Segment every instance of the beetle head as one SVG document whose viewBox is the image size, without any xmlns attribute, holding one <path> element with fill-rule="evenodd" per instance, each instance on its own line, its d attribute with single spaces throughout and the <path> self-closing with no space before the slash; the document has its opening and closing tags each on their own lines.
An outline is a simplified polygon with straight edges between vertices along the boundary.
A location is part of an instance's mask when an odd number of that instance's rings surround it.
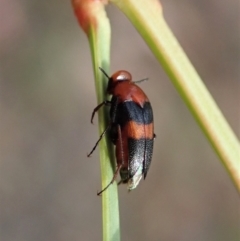
<svg viewBox="0 0 240 241">
<path fill-rule="evenodd" d="M 99 68 L 108 79 L 107 93 L 109 94 L 113 94 L 114 88 L 119 84 L 123 82 L 130 82 L 132 81 L 132 77 L 130 73 L 124 70 L 122 70 L 115 72 L 110 78 L 103 69 L 99 67 Z"/>
</svg>

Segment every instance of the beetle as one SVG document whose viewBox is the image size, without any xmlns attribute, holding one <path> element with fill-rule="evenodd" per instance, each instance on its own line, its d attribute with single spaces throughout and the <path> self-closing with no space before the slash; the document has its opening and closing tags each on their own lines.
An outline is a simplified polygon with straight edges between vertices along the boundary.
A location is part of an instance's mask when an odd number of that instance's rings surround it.
<svg viewBox="0 0 240 241">
<path fill-rule="evenodd" d="M 93 123 L 93 119 L 96 112 L 103 106 L 110 106 L 110 121 L 107 127 L 104 131 L 88 156 L 89 157 L 93 152 L 102 138 L 109 129 L 111 142 L 116 146 L 115 152 L 116 154 L 117 167 L 111 182 L 101 191 L 97 194 L 99 195 L 109 187 L 114 181 L 120 172 L 121 181 L 118 183 L 126 183 L 129 191 L 137 187 L 142 177 L 145 179 L 151 163 L 153 148 L 153 143 L 156 136 L 154 133 L 153 116 L 153 111 L 149 99 L 140 87 L 135 84 L 147 79 L 140 80 L 134 82 L 130 73 L 124 70 L 120 70 L 116 72 L 110 77 L 107 74 L 100 66 L 99 68 L 108 79 L 107 94 L 112 95 L 111 101 L 106 100 L 98 105 L 92 112 L 91 123 Z"/>
</svg>

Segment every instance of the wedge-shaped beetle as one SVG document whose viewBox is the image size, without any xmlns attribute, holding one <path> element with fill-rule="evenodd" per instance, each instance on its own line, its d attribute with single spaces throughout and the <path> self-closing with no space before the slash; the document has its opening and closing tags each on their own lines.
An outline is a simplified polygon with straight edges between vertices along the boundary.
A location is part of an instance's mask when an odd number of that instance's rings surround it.
<svg viewBox="0 0 240 241">
<path fill-rule="evenodd" d="M 102 68 L 99 68 L 108 79 L 107 93 L 113 96 L 112 97 L 111 101 L 106 100 L 97 106 L 93 111 L 91 120 L 92 121 L 96 112 L 104 105 L 110 105 L 110 123 L 101 135 L 99 139 L 92 150 L 87 156 L 91 155 L 106 132 L 110 129 L 110 137 L 113 144 L 116 145 L 116 152 L 117 168 L 111 182 L 100 192 L 97 194 L 99 195 L 109 187 L 113 183 L 116 178 L 118 173 L 120 172 L 121 180 L 119 183 L 126 183 L 129 191 L 136 188 L 143 176 L 145 180 L 151 162 L 153 149 L 153 144 L 155 136 L 154 132 L 152 108 L 148 98 L 141 88 L 134 84 L 144 80 L 133 82 L 131 74 L 128 72 L 123 70 L 117 71 L 110 78 Z"/>
</svg>

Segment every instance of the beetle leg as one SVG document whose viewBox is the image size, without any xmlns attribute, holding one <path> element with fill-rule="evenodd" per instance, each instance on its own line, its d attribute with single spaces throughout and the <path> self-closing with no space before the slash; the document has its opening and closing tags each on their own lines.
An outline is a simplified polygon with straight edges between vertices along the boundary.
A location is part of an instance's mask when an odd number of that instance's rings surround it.
<svg viewBox="0 0 240 241">
<path fill-rule="evenodd" d="M 97 195 L 101 195 L 102 191 L 103 192 L 115 181 L 120 170 L 124 161 L 123 149 L 122 142 L 121 132 L 120 125 L 118 125 L 118 136 L 120 140 L 121 146 L 122 158 L 122 162 L 117 168 L 111 181 L 104 189 L 97 193 Z"/>
<path fill-rule="evenodd" d="M 111 127 L 112 123 L 110 123 L 103 132 L 100 136 L 98 140 L 95 145 L 91 151 L 87 156 L 90 157 L 90 156 L 94 151 L 96 148 L 98 144 L 104 136 L 109 128 Z"/>
<path fill-rule="evenodd" d="M 116 184 L 119 185 L 123 183 L 123 181 L 121 180 Z"/>
<path fill-rule="evenodd" d="M 116 180 L 117 176 L 118 173 L 121 167 L 121 166 L 122 165 L 118 166 L 110 183 L 103 189 L 99 192 L 98 191 L 97 195 L 101 195 L 112 183 Z"/>
<path fill-rule="evenodd" d="M 124 152 L 122 138 L 121 132 L 120 125 L 118 125 L 118 136 L 120 144 L 121 156 L 121 160 L 122 158 L 121 162 L 122 161 L 120 165 L 120 168 L 124 163 Z"/>
<path fill-rule="evenodd" d="M 108 129 L 112 126 L 113 120 L 111 120 L 111 122 L 109 124 L 100 136 L 98 140 L 92 150 L 87 156 L 90 157 L 90 156 L 94 151 L 96 148 L 98 144 L 106 133 Z M 112 102 L 107 100 L 101 103 L 96 107 L 94 108 L 91 119 L 91 123 L 94 123 L 92 122 L 95 114 L 103 105 L 107 105 L 112 104 Z M 115 111 L 117 107 L 117 100 L 114 107 L 114 114 L 113 119 L 115 119 L 116 113 L 116 111 Z"/>
<path fill-rule="evenodd" d="M 93 123 L 93 119 L 95 114 L 103 105 L 107 105 L 111 104 L 111 101 L 106 100 L 104 101 L 98 105 L 98 106 L 94 108 L 91 118 L 91 123 Z"/>
</svg>

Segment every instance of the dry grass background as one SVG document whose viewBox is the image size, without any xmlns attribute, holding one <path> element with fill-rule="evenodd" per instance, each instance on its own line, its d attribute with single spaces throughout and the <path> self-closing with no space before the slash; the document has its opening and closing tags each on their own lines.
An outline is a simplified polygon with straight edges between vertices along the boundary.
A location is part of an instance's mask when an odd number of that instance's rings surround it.
<svg viewBox="0 0 240 241">
<path fill-rule="evenodd" d="M 55 240 L 60 241 L 101 240 L 101 200 L 96 194 L 100 187 L 100 172 L 98 150 L 89 160 L 86 156 L 98 137 L 97 125 L 90 125 L 91 110 L 96 106 L 96 101 L 89 47 L 86 36 L 80 29 L 73 14 L 70 1 L 0 0 L 0 146 L 0 241 L 30 241 Z M 119 192 L 122 240 L 207 241 L 239 241 L 240 210 L 239 197 L 229 177 L 173 86 L 141 38 L 122 13 L 112 5 L 106 8 L 112 23 L 112 60 L 111 73 L 121 68 L 130 71 L 136 80 L 148 76 L 150 81 L 140 84 L 151 100 L 155 116 L 155 130 L 157 137 L 152 164 L 147 178 L 134 192 L 128 193 L 125 186 L 119 186 Z M 232 127 L 239 137 L 239 102 L 240 98 L 239 79 L 239 2 L 235 0 L 222 1 L 212 0 L 185 0 L 179 1 L 163 0 L 164 14 L 169 24 L 198 71 Z"/>
</svg>

